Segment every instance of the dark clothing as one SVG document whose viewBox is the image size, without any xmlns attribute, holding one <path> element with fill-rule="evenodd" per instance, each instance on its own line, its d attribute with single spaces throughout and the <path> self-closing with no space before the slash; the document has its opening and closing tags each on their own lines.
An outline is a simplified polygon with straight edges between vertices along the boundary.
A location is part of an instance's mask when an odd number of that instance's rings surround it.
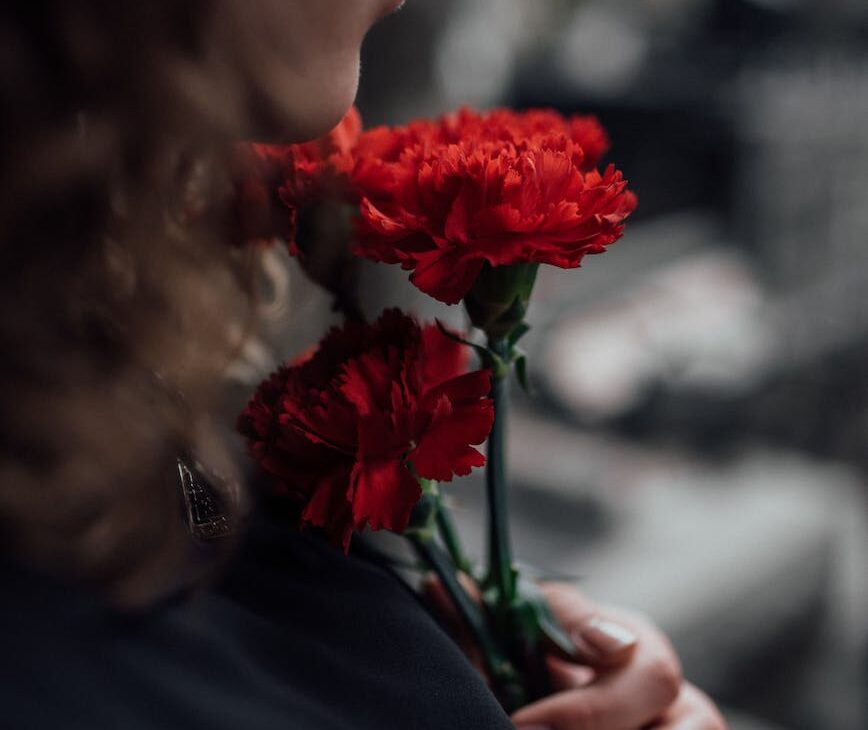
<svg viewBox="0 0 868 730">
<path fill-rule="evenodd" d="M 3 591 L 0 615 L 0 728 L 124 729 L 283 730 L 299 728 L 504 729 L 513 727 L 474 669 L 407 588 L 391 572 L 353 555 L 346 556 L 314 536 L 263 524 L 252 531 L 220 588 L 134 618 L 117 615 L 92 595 L 16 568 L 0 568 Z"/>
</svg>

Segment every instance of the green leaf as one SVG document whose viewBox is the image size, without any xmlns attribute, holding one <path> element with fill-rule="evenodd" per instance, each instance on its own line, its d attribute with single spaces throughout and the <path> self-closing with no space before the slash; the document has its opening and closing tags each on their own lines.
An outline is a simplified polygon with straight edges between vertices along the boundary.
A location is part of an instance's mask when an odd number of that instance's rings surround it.
<svg viewBox="0 0 868 730">
<path fill-rule="evenodd" d="M 577 657 L 577 650 L 571 639 L 553 616 L 548 616 L 544 615 L 540 617 L 540 628 L 543 634 L 556 646 L 567 655 L 574 658 Z"/>
<path fill-rule="evenodd" d="M 471 348 L 476 352 L 484 366 L 492 369 L 497 377 L 502 377 L 502 373 L 505 373 L 506 366 L 502 359 L 488 348 L 482 345 L 477 344 L 462 338 L 447 328 L 445 324 L 439 319 L 434 319 L 442 334 L 451 340 L 460 344 Z"/>
<path fill-rule="evenodd" d="M 514 348 L 515 346 L 522 337 L 530 331 L 531 327 L 527 322 L 523 321 L 512 329 L 507 338 L 508 343 L 510 348 Z"/>
<path fill-rule="evenodd" d="M 568 656 L 574 657 L 578 654 L 575 645 L 552 612 L 544 595 L 535 582 L 522 578 L 519 583 L 519 595 L 521 599 L 531 606 L 540 632 L 544 635 L 557 647 Z"/>
<path fill-rule="evenodd" d="M 472 347 L 480 347 L 477 345 L 464 339 L 450 329 L 439 318 L 435 318 L 435 323 L 442 334 L 449 339 L 460 344 Z"/>
</svg>

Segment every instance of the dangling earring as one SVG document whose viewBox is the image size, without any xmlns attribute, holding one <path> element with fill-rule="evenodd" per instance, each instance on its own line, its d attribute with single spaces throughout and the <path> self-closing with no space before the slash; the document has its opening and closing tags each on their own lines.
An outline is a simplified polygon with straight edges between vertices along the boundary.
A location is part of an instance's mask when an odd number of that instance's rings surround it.
<svg viewBox="0 0 868 730">
<path fill-rule="evenodd" d="M 238 494 L 237 490 L 216 475 L 210 479 L 205 476 L 205 469 L 197 460 L 178 457 L 177 463 L 180 485 L 183 494 L 188 528 L 192 536 L 198 540 L 209 541 L 231 536 L 235 531 L 236 526 L 232 516 L 237 511 L 232 501 Z M 214 485 L 217 480 L 226 484 L 222 490 Z"/>
</svg>

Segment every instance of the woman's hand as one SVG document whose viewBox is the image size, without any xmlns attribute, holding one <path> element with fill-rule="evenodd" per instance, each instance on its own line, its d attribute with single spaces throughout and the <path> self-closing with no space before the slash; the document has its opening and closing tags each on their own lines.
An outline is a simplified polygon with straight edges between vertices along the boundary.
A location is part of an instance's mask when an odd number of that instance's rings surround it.
<svg viewBox="0 0 868 730">
<path fill-rule="evenodd" d="M 657 730 L 726 730 L 726 723 L 712 702 L 696 688 L 682 681 L 680 663 L 671 645 L 664 635 L 647 620 L 623 610 L 597 607 L 574 588 L 563 584 L 548 584 L 542 587 L 553 611 L 573 640 L 579 652 L 578 662 L 549 657 L 548 662 L 555 694 L 519 709 L 511 718 L 521 730 L 640 730 L 646 728 Z"/>
<path fill-rule="evenodd" d="M 653 730 L 727 730 L 728 725 L 711 699 L 695 686 L 685 682 L 682 686 L 677 699 L 657 722 L 650 725 Z"/>
</svg>

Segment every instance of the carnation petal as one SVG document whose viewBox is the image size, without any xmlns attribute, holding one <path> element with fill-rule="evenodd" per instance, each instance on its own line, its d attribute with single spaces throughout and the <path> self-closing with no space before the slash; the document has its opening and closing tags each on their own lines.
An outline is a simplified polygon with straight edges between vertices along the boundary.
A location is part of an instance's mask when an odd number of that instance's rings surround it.
<svg viewBox="0 0 868 730">
<path fill-rule="evenodd" d="M 350 482 L 350 468 L 340 468 L 331 470 L 323 474 L 312 491 L 301 517 L 303 523 L 324 528 L 333 541 L 341 545 L 345 551 L 348 549 L 353 529 L 353 520 L 351 506 L 347 492 L 347 486 Z"/>
<path fill-rule="evenodd" d="M 478 434 L 482 431 L 490 431 L 491 423 L 480 413 L 472 414 L 466 408 L 455 412 L 449 407 L 439 407 L 417 447 L 408 457 L 417 473 L 424 478 L 440 481 L 451 481 L 454 475 L 468 475 L 474 467 L 482 467 L 485 463 L 484 455 L 468 443 L 468 439 L 478 440 Z"/>
<path fill-rule="evenodd" d="M 392 369 L 379 353 L 370 351 L 346 363 L 343 368 L 343 374 L 339 387 L 340 391 L 355 408 L 360 416 L 367 416 L 375 409 L 381 412 L 388 408 L 391 397 L 391 385 L 395 374 Z"/>
<path fill-rule="evenodd" d="M 474 468 L 485 464 L 485 457 L 471 445 L 483 442 L 489 435 L 494 419 L 493 404 L 487 397 L 490 387 L 490 372 L 482 369 L 445 382 L 433 389 L 426 395 L 423 413 L 429 414 L 426 423 L 418 425 L 417 446 L 409 457 L 417 473 L 426 478 L 447 481 L 452 479 L 453 474 L 466 475 Z"/>
<path fill-rule="evenodd" d="M 422 253 L 415 256 L 416 266 L 410 280 L 422 291 L 438 300 L 447 304 L 457 304 L 471 288 L 483 267 L 483 259 L 467 259 L 461 251 L 443 252 L 436 249 L 434 251 Z"/>
<path fill-rule="evenodd" d="M 357 529 L 363 529 L 366 525 L 375 530 L 386 529 L 401 532 L 407 527 L 412 509 L 421 497 L 421 489 L 416 478 L 412 475 L 401 458 L 388 458 L 357 463 L 354 472 L 354 491 L 352 503 L 353 518 Z"/>
<path fill-rule="evenodd" d="M 422 332 L 423 344 L 422 369 L 422 377 L 424 388 L 430 389 L 443 382 L 463 374 L 468 370 L 470 351 L 468 347 L 447 336 L 435 324 L 424 328 Z"/>
</svg>

